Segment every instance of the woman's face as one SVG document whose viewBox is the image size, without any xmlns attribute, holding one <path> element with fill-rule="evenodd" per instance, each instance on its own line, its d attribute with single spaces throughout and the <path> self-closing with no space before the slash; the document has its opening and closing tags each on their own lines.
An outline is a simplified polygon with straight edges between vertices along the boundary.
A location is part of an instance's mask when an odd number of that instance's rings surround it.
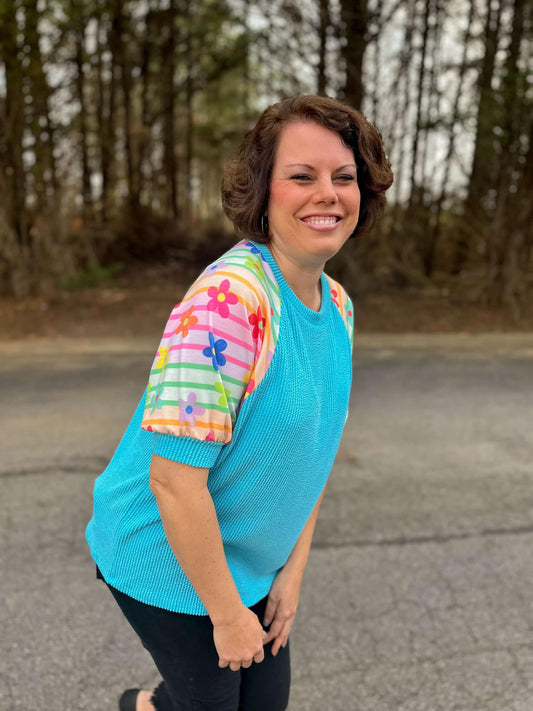
<svg viewBox="0 0 533 711">
<path fill-rule="evenodd" d="M 298 265 L 305 267 L 320 267 L 340 249 L 355 229 L 358 220 L 360 203 L 360 193 L 357 181 L 357 170 L 352 150 L 345 146 L 338 134 L 316 123 L 310 122 L 292 122 L 282 128 L 274 160 L 267 211 L 271 240 L 271 247 Z"/>
</svg>

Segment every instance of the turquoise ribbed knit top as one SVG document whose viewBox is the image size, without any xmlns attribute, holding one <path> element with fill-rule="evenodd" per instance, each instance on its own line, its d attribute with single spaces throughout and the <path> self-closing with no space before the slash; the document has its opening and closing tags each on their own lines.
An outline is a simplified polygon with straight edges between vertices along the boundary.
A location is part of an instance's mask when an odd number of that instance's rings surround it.
<svg viewBox="0 0 533 711">
<path fill-rule="evenodd" d="M 267 595 L 278 570 L 283 567 L 321 493 L 332 466 L 347 415 L 350 388 L 353 317 L 351 302 L 343 288 L 324 273 L 321 277 L 322 302 L 318 313 L 309 309 L 295 296 L 266 246 L 243 240 L 207 268 L 172 312 L 153 363 L 149 383 L 109 465 L 94 483 L 94 513 L 87 527 L 87 539 L 94 559 L 108 584 L 142 602 L 173 611 L 202 615 L 208 613 L 177 561 L 167 541 L 155 498 L 149 487 L 149 468 L 153 453 L 194 466 L 209 467 L 208 486 L 216 510 L 227 562 L 244 606 L 251 606 Z"/>
</svg>

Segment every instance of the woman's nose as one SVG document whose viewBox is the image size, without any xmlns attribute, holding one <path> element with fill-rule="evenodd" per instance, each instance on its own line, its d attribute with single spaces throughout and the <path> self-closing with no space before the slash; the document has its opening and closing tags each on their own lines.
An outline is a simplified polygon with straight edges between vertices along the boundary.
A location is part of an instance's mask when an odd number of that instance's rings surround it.
<svg viewBox="0 0 533 711">
<path fill-rule="evenodd" d="M 316 188 L 315 195 L 315 203 L 325 203 L 329 204 L 338 202 L 338 197 L 337 192 L 334 185 L 331 180 L 328 178 L 323 180 L 318 181 Z"/>
</svg>

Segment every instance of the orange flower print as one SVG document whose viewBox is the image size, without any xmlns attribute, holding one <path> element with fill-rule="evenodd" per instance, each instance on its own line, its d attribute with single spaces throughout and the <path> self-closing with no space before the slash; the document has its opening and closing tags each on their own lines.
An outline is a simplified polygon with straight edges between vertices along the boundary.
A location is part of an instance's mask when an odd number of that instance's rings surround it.
<svg viewBox="0 0 533 711">
<path fill-rule="evenodd" d="M 198 323 L 198 318 L 191 313 L 194 311 L 194 304 L 189 309 L 182 314 L 180 318 L 180 322 L 175 332 L 177 334 L 181 333 L 183 338 L 188 337 L 189 329 L 194 326 Z"/>
</svg>

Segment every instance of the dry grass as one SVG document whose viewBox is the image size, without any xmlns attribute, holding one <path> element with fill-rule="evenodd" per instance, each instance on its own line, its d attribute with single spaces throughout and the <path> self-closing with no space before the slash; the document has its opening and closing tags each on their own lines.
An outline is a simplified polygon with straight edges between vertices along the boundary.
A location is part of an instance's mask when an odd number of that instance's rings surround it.
<svg viewBox="0 0 533 711">
<path fill-rule="evenodd" d="M 67 337 L 78 338 L 137 337 L 158 339 L 171 309 L 197 274 L 195 265 L 175 261 L 165 265 L 131 266 L 105 286 L 68 291 L 54 291 L 46 296 L 0 299 L 0 338 L 4 340 Z M 361 332 L 403 333 L 492 332 L 533 331 L 533 306 L 516 316 L 506 307 L 489 307 L 476 304 L 453 303 L 449 295 L 416 291 L 389 291 L 378 293 L 367 292 L 354 299 L 357 330 Z"/>
</svg>

